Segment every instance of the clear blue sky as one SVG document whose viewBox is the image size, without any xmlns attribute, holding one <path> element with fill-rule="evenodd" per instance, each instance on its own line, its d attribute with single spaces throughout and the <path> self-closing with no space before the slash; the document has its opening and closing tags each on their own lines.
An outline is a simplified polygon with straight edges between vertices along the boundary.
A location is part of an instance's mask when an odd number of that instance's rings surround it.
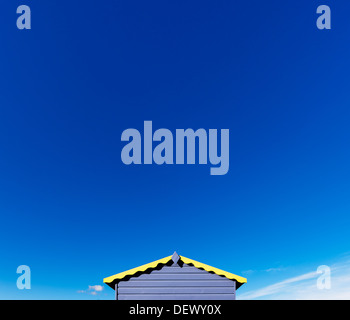
<svg viewBox="0 0 350 320">
<path fill-rule="evenodd" d="M 250 271 L 282 267 L 293 268 L 287 276 L 298 274 L 292 266 L 314 269 L 349 250 L 350 136 L 350 65 L 349 24 L 350 4 L 346 1 L 159 1 L 48 1 L 4 1 L 0 6 L 0 231 L 0 299 L 113 299 L 113 290 L 107 287 L 96 296 L 77 292 L 102 283 L 103 278 L 172 254 L 176 250 L 179 254 L 246 277 L 249 282 L 238 291 L 243 293 L 268 284 L 265 276 L 249 276 Z M 210 176 L 208 165 L 125 166 L 121 161 L 121 132 L 128 128 L 142 129 L 144 120 L 152 120 L 155 128 L 230 129 L 230 170 L 226 176 Z M 319 31 L 316 27 L 316 7 L 326 3 L 332 8 L 332 30 Z M 16 7 L 22 4 L 30 5 L 32 12 L 32 30 L 20 31 L 16 28 Z M 25 264 L 32 270 L 32 290 L 16 290 L 17 266 Z"/>
</svg>

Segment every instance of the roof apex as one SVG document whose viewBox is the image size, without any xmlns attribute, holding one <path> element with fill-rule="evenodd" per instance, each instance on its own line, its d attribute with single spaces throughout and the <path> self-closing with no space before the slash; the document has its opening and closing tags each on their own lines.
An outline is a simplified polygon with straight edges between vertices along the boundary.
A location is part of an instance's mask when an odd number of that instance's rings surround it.
<svg viewBox="0 0 350 320">
<path fill-rule="evenodd" d="M 171 259 L 174 263 L 175 264 L 179 261 L 180 257 L 179 256 L 176 252 L 177 251 L 175 251 L 172 256 Z"/>
</svg>

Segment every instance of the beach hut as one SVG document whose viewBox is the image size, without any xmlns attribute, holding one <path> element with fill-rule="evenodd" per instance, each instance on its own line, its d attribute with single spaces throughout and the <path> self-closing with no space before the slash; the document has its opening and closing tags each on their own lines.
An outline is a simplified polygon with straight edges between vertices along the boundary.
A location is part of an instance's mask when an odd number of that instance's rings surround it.
<svg viewBox="0 0 350 320">
<path fill-rule="evenodd" d="M 105 278 L 104 282 L 115 290 L 115 294 L 116 300 L 236 300 L 236 291 L 242 284 L 246 283 L 247 279 L 179 255 L 175 252 L 173 255 L 109 277 Z"/>
</svg>

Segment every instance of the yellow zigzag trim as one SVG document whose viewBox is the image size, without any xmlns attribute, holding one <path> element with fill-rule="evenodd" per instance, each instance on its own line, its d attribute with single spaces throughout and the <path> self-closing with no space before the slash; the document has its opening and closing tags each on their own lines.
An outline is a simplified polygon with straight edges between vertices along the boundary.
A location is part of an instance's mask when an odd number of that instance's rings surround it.
<svg viewBox="0 0 350 320">
<path fill-rule="evenodd" d="M 143 272 L 151 268 L 156 268 L 160 264 L 166 264 L 171 260 L 172 256 L 169 256 L 164 258 L 141 266 L 136 268 L 131 269 L 103 279 L 103 282 L 109 284 L 118 279 L 120 280 L 127 276 L 131 276 L 139 272 Z M 190 264 L 197 268 L 203 269 L 209 272 L 213 272 L 218 275 L 223 276 L 229 279 L 237 281 L 242 284 L 247 282 L 247 279 L 225 271 L 219 269 L 202 263 L 196 261 L 182 256 L 180 256 L 180 260 L 186 264 Z"/>
<path fill-rule="evenodd" d="M 183 262 L 187 264 L 191 264 L 197 268 L 204 269 L 204 270 L 209 272 L 213 272 L 218 275 L 224 276 L 229 279 L 235 280 L 241 283 L 246 283 L 247 281 L 247 279 L 228 272 L 222 270 L 196 261 L 185 257 L 184 256 L 180 256 L 180 258 Z"/>
<path fill-rule="evenodd" d="M 121 279 L 125 277 L 130 275 L 131 276 L 138 272 L 142 272 L 145 271 L 150 268 L 155 268 L 159 265 L 157 264 L 165 264 L 169 262 L 171 260 L 172 256 L 169 256 L 162 259 L 157 260 L 153 262 L 143 265 L 139 267 L 128 270 L 106 278 L 104 278 L 103 282 L 106 283 L 110 283 L 117 279 Z"/>
</svg>

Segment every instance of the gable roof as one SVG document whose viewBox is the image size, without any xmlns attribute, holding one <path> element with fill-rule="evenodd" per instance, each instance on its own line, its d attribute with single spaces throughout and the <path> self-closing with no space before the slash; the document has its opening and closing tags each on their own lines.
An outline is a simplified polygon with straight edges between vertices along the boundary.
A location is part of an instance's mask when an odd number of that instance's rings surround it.
<svg viewBox="0 0 350 320">
<path fill-rule="evenodd" d="M 168 264 L 171 262 L 178 263 L 179 260 L 186 264 L 191 265 L 199 269 L 203 269 L 203 270 L 217 274 L 217 275 L 226 277 L 228 279 L 237 281 L 237 288 L 248 281 L 246 278 L 233 274 L 222 270 L 182 256 L 178 256 L 176 252 L 171 256 L 166 257 L 138 267 L 125 271 L 103 279 L 103 282 L 110 286 L 111 288 L 115 289 L 114 287 L 115 283 L 125 279 L 125 278 L 134 276 L 139 272 L 144 272 L 150 269 L 155 269 L 160 266 Z"/>
</svg>

